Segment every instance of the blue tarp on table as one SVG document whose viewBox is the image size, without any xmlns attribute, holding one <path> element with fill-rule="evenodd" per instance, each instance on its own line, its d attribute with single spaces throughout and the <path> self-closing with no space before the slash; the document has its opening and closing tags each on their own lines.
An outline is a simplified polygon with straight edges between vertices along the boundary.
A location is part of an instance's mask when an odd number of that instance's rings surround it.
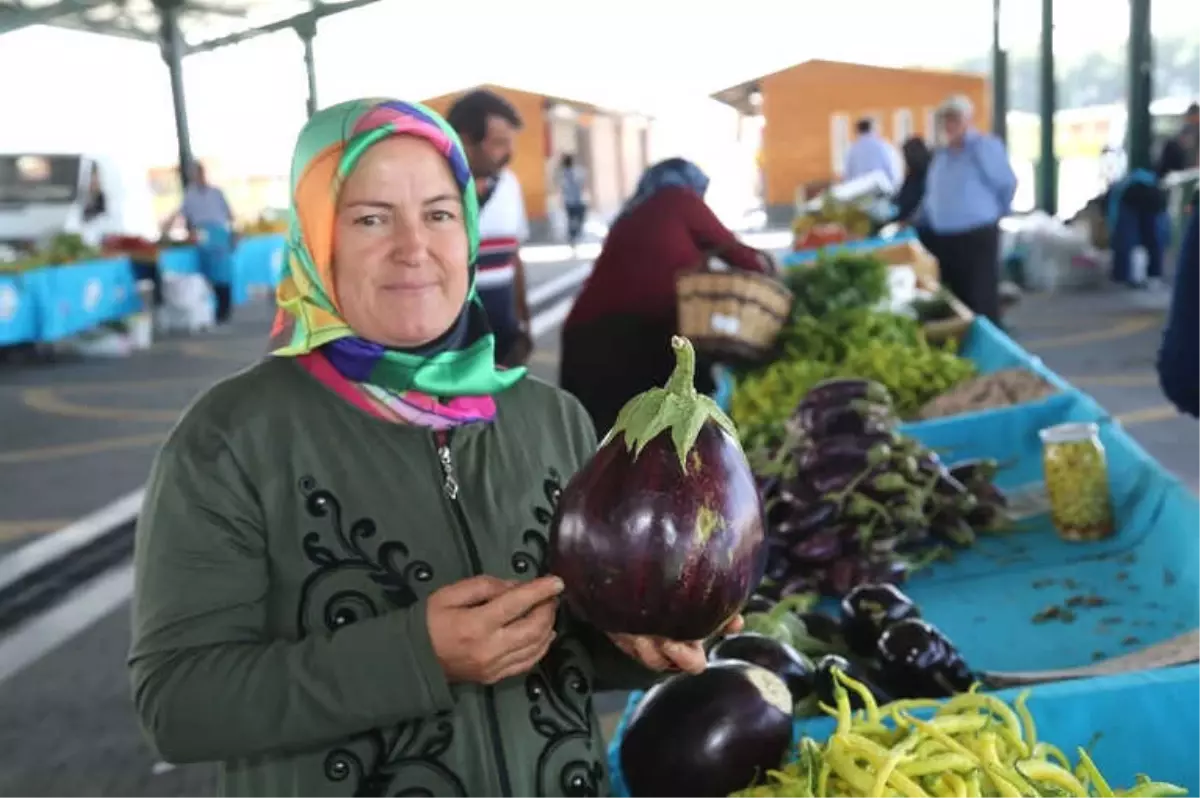
<svg viewBox="0 0 1200 798">
<path fill-rule="evenodd" d="M 788 253 L 782 260 L 782 266 L 786 268 L 803 265 L 815 262 L 819 255 L 833 256 L 844 253 L 851 253 L 869 251 L 909 241 L 918 241 L 914 228 L 907 227 L 890 236 L 870 238 L 830 245 L 818 248 L 805 249 Z"/>
<path fill-rule="evenodd" d="M 1188 789 L 1188 795 L 1200 795 L 1200 768 L 1195 752 L 1200 748 L 1200 670 L 1195 664 L 1179 667 L 1034 686 L 1027 706 L 1035 718 L 1038 739 L 1058 746 L 1073 762 L 1077 760 L 1076 749 L 1094 744 L 1089 753 L 1113 788 L 1132 788 L 1138 772 Z M 613 796 L 629 795 L 620 771 L 619 746 L 629 715 L 642 694 L 632 694 L 608 752 Z M 819 718 L 796 723 L 796 735 L 825 740 L 836 725 L 831 718 Z M 996 694 L 1011 703 L 1020 690 L 1006 690 Z"/>
<path fill-rule="evenodd" d="M 179 274 L 200 274 L 200 263 L 199 252 L 195 247 L 187 246 L 180 246 L 161 249 L 158 255 L 158 264 L 160 271 Z"/>
<path fill-rule="evenodd" d="M 34 297 L 27 290 L 23 273 L 11 275 L 0 275 L 0 347 L 36 341 L 38 332 L 37 323 L 38 314 Z"/>
<path fill-rule="evenodd" d="M 264 235 L 244 238 L 239 242 L 234 254 L 232 297 L 234 303 L 240 305 L 249 300 L 251 287 L 274 287 L 278 282 L 282 271 L 285 237 L 281 235 Z"/>
<path fill-rule="evenodd" d="M 1092 398 L 1072 388 L 1000 332 L 978 325 L 967 348 L 985 372 L 1023 363 L 1068 390 L 1035 403 L 904 425 L 900 430 L 941 453 L 947 461 L 990 456 L 1008 464 L 997 479 L 999 486 L 1016 494 L 1043 481 L 1039 430 L 1064 422 L 1096 421 L 1107 454 L 1117 533 L 1108 541 L 1070 544 L 1058 538 L 1045 512 L 1024 522 L 1021 530 L 1002 536 L 981 536 L 976 546 L 914 575 L 904 587 L 929 620 L 948 634 L 976 670 L 1027 671 L 1082 666 L 1167 640 L 1200 625 L 1200 507 L 1194 494 L 1143 450 Z M 1109 743 L 1097 748 L 1097 760 L 1119 783 L 1129 785 L 1139 769 L 1197 790 L 1196 758 L 1172 747 L 1177 739 L 1195 749 L 1197 672 L 1194 667 L 1161 678 L 1153 673 L 1055 686 L 1076 697 L 1055 707 L 1048 724 L 1067 724 L 1061 733 L 1047 733 L 1049 739 L 1069 745 L 1084 744 L 1094 730 L 1105 731 Z M 1051 606 L 1071 610 L 1065 618 L 1034 621 Z M 1137 733 L 1124 734 L 1131 716 Z M 1166 753 L 1157 747 L 1159 740 L 1168 740 Z M 1100 606 L 1090 606 L 1089 596 L 1101 599 Z"/>
<path fill-rule="evenodd" d="M 38 339 L 47 342 L 56 341 L 111 321 L 121 319 L 143 310 L 132 265 L 127 257 L 41 268 L 24 274 L 27 287 L 38 307 Z"/>
</svg>

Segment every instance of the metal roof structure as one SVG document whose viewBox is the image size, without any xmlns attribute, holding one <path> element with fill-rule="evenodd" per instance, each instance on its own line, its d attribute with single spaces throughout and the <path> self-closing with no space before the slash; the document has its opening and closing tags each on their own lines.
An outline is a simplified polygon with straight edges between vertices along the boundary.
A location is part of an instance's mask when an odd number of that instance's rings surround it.
<svg viewBox="0 0 1200 798">
<path fill-rule="evenodd" d="M 378 0 L 344 0 L 340 2 L 320 2 L 316 0 L 164 0 L 51 0 L 0 0 L 0 34 L 35 25 L 47 25 L 153 43 L 161 42 L 161 18 L 159 6 L 170 3 L 176 7 L 184 55 L 213 49 L 282 30 L 312 26 L 321 18 L 373 3 Z"/>
</svg>

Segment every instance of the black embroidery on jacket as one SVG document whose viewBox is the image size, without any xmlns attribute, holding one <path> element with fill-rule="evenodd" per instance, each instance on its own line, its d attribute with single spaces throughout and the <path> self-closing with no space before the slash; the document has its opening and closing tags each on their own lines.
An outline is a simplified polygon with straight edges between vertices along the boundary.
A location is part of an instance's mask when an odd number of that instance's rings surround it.
<svg viewBox="0 0 1200 798">
<path fill-rule="evenodd" d="M 308 516 L 329 521 L 326 532 L 309 531 L 302 539 L 302 552 L 315 568 L 301 586 L 297 622 L 301 638 L 315 632 L 331 632 L 388 611 L 412 606 L 419 598 L 413 583 L 430 583 L 434 571 L 428 562 L 412 558 L 409 548 L 400 541 L 386 541 L 372 546 L 378 527 L 372 519 L 362 518 L 347 524 L 340 501 L 328 490 L 319 488 L 314 478 L 305 476 L 298 482 Z M 373 730 L 356 736 L 327 754 L 324 764 L 325 777 L 338 784 L 352 778 L 354 796 L 408 796 L 467 795 L 463 781 L 440 761 L 453 742 L 454 727 L 446 712 L 438 716 L 403 723 L 390 728 Z"/>
<path fill-rule="evenodd" d="M 604 786 L 604 767 L 595 751 L 597 744 L 592 735 L 591 716 L 591 689 L 583 647 L 571 632 L 566 614 L 561 612 L 557 620 L 558 636 L 544 659 L 525 677 L 525 690 L 530 703 L 529 717 L 534 730 L 547 741 L 536 762 L 536 795 L 599 796 Z M 545 503 L 533 506 L 532 515 L 540 528 L 527 529 L 520 540 L 527 550 L 515 552 L 510 563 L 518 575 L 545 575 L 548 571 L 548 544 L 547 531 L 562 491 L 562 478 L 556 470 L 551 469 L 541 485 Z M 586 758 L 580 756 L 581 750 L 588 752 Z"/>
</svg>

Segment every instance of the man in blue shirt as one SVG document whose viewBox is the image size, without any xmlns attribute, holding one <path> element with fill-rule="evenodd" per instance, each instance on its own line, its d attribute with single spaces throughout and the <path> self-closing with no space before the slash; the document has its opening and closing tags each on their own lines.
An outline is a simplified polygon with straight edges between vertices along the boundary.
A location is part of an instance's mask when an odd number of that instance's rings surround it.
<svg viewBox="0 0 1200 798">
<path fill-rule="evenodd" d="M 892 191 L 898 190 L 903 179 L 901 160 L 895 148 L 875 130 L 873 120 L 865 118 L 858 122 L 856 127 L 858 135 L 848 152 L 843 173 L 843 179 L 848 181 L 877 172 L 884 173 Z"/>
<path fill-rule="evenodd" d="M 1017 182 L 1004 145 L 997 137 L 975 130 L 971 123 L 973 108 L 969 99 L 960 96 L 951 98 L 939 108 L 938 116 L 942 142 L 934 154 L 929 170 L 920 216 L 929 231 L 933 253 L 938 259 L 943 284 L 977 314 L 1000 323 L 999 221 L 1009 213 Z"/>
</svg>

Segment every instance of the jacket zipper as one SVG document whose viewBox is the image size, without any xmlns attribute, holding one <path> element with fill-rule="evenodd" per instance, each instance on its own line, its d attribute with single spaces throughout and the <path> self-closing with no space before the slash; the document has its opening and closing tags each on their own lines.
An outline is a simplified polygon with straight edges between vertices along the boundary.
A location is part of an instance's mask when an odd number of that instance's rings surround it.
<svg viewBox="0 0 1200 798">
<path fill-rule="evenodd" d="M 450 444 L 450 434 L 446 431 L 439 431 L 434 433 L 437 454 L 443 477 L 442 489 L 462 530 L 470 565 L 474 575 L 482 575 L 484 571 L 480 554 L 472 535 L 459 499 L 459 484 L 456 478 Z M 497 772 L 503 796 L 513 796 L 513 792 L 501 735 L 501 730 L 493 685 L 484 685 L 483 689 L 485 708 L 494 754 L 497 761 Z"/>
</svg>

